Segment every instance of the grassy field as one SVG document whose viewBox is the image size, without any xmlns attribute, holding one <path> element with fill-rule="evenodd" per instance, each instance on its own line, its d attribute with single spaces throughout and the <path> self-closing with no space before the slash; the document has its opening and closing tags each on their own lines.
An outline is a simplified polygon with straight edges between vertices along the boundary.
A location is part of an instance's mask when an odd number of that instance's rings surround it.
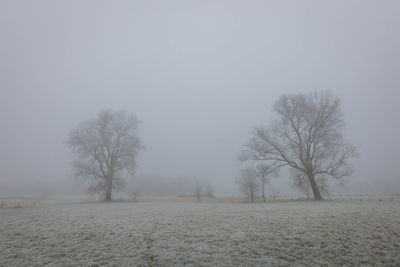
<svg viewBox="0 0 400 267">
<path fill-rule="evenodd" d="M 0 210 L 0 266 L 176 266 L 280 266 L 294 265 L 298 266 L 325 265 L 383 265 L 396 266 L 400 265 L 400 201 L 293 201 L 250 204 L 240 203 L 191 203 L 169 201 L 147 202 L 135 203 L 124 202 L 108 203 L 70 203 L 40 204 L 25 208 L 4 208 Z"/>
</svg>

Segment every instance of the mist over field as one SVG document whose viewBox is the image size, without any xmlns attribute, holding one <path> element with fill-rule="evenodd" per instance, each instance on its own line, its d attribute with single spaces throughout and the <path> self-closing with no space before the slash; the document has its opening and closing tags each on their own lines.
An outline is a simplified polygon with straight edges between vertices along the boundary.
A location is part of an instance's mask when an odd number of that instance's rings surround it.
<svg viewBox="0 0 400 267">
<path fill-rule="evenodd" d="M 355 171 L 345 187 L 333 185 L 333 192 L 380 194 L 396 193 L 400 190 L 398 157 L 400 128 L 398 121 L 400 92 L 400 51 L 399 18 L 400 4 L 396 1 L 349 1 L 341 2 L 299 1 L 284 2 L 278 1 L 77 1 L 5 1 L 0 2 L 0 122 L 2 126 L 0 144 L 0 194 L 39 194 L 44 191 L 60 194 L 86 193 L 86 188 L 74 179 L 70 164 L 72 156 L 65 144 L 69 131 L 79 123 L 95 116 L 102 109 L 125 109 L 136 114 L 140 121 L 138 133 L 146 148 L 137 158 L 137 176 L 176 177 L 186 179 L 192 183 L 197 180 L 213 186 L 218 196 L 238 195 L 237 186 L 232 182 L 243 165 L 237 158 L 253 127 L 266 124 L 271 117 L 272 105 L 279 95 L 329 89 L 341 98 L 346 126 L 344 136 L 358 148 L 360 156 L 352 160 Z M 289 195 L 295 192 L 285 177 L 272 180 L 276 187 Z"/>
</svg>

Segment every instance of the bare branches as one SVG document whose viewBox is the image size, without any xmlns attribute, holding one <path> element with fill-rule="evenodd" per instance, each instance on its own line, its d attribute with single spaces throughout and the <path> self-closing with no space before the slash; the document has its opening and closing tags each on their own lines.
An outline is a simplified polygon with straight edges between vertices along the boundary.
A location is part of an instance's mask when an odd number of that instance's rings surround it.
<svg viewBox="0 0 400 267">
<path fill-rule="evenodd" d="M 241 191 L 244 195 L 250 202 L 254 202 L 257 197 L 258 197 L 260 186 L 258 179 L 257 180 L 258 175 L 257 170 L 256 170 L 252 168 L 246 168 L 242 170 L 241 170 L 240 174 L 237 178 L 236 182 L 238 185 Z"/>
<path fill-rule="evenodd" d="M 261 188 L 262 196 L 264 203 L 266 200 L 265 193 L 265 189 L 266 185 L 270 185 L 270 177 L 273 175 L 277 175 L 279 171 L 279 168 L 283 166 L 281 165 L 273 165 L 275 164 L 270 165 L 264 164 L 260 164 L 256 166 L 257 174 L 259 178 L 261 183 Z"/>
</svg>

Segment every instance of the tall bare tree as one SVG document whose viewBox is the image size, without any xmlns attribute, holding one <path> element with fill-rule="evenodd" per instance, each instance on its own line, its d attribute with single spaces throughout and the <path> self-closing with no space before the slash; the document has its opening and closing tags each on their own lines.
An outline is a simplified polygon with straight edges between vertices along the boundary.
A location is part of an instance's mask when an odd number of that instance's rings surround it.
<svg viewBox="0 0 400 267">
<path fill-rule="evenodd" d="M 259 193 L 260 186 L 258 178 L 258 173 L 256 169 L 248 167 L 242 170 L 241 170 L 240 174 L 237 178 L 236 182 L 238 185 L 240 190 L 246 198 L 248 198 L 250 202 L 254 202 L 257 197 Z"/>
<path fill-rule="evenodd" d="M 302 94 L 286 95 L 281 96 L 275 103 L 273 109 L 276 116 L 268 127 L 259 127 L 254 129 L 253 136 L 247 144 L 240 157 L 241 160 L 247 160 L 266 161 L 272 170 L 287 167 L 293 168 L 300 172 L 305 174 L 309 181 L 315 200 L 322 199 L 317 182 L 318 177 L 331 177 L 339 180 L 352 174 L 352 169 L 347 160 L 356 155 L 355 147 L 345 142 L 342 132 L 344 126 L 343 115 L 339 98 L 330 91 L 316 91 L 306 95 Z"/>
<path fill-rule="evenodd" d="M 133 176 L 136 166 L 136 158 L 140 149 L 142 148 L 137 132 L 137 127 L 138 121 L 134 115 L 124 111 L 103 110 L 98 114 L 97 118 L 89 120 L 79 125 L 73 130 L 72 130 L 66 143 L 71 149 L 76 156 L 76 158 L 73 164 L 76 176 L 91 182 L 89 189 L 90 192 L 99 194 L 105 201 L 111 201 L 113 189 L 118 190 L 125 188 L 126 176 Z"/>
</svg>

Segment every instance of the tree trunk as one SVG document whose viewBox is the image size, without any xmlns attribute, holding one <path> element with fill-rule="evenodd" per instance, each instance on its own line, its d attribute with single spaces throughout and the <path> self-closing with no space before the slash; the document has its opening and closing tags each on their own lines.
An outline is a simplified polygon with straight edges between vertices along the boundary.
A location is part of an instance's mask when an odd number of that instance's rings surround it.
<svg viewBox="0 0 400 267">
<path fill-rule="evenodd" d="M 265 195 L 265 187 L 266 181 L 265 183 L 265 178 L 263 178 L 262 185 L 262 194 L 263 202 L 266 202 Z"/>
<path fill-rule="evenodd" d="M 107 201 L 111 201 L 112 190 L 112 186 L 108 185 L 107 186 L 106 193 L 104 201 L 109 202 Z"/>
<path fill-rule="evenodd" d="M 107 183 L 106 193 L 104 201 L 106 201 L 107 202 L 112 200 L 112 190 L 113 178 L 111 174 L 109 174 L 109 177 Z"/>
<path fill-rule="evenodd" d="M 313 191 L 314 199 L 317 200 L 322 200 L 322 198 L 317 185 L 315 179 L 315 178 L 313 174 L 307 174 L 307 176 L 308 176 L 312 191 Z"/>
<path fill-rule="evenodd" d="M 109 167 L 107 174 L 107 185 L 106 192 L 105 201 L 108 202 L 112 200 L 112 196 L 113 180 L 113 165 L 111 162 L 111 167 Z"/>
</svg>

